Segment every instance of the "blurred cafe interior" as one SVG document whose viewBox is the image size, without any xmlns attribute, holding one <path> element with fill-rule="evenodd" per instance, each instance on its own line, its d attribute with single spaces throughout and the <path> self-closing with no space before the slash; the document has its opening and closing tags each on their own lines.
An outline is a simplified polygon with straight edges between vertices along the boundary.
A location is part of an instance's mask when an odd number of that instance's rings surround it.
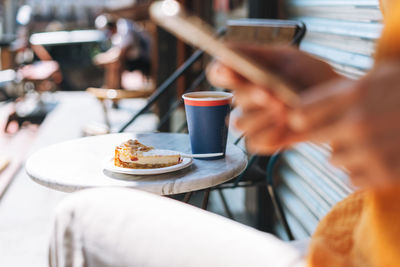
<svg viewBox="0 0 400 267">
<path fill-rule="evenodd" d="M 189 130 L 182 95 L 190 92 L 205 91 L 228 92 L 229 90 L 212 86 L 206 78 L 206 68 L 213 59 L 208 53 L 177 37 L 156 23 L 150 16 L 150 6 L 156 1 L 143 0 L 0 0 L 0 259 L 0 266 L 48 266 L 49 242 L 56 210 L 60 202 L 75 190 L 106 185 L 119 185 L 152 191 L 156 183 L 166 183 L 156 194 L 192 205 L 286 240 L 301 240 L 309 238 L 314 232 L 318 223 L 334 205 L 356 190 L 349 180 L 347 172 L 330 164 L 331 147 L 307 142 L 297 144 L 290 149 L 274 156 L 259 155 L 247 150 L 246 137 L 232 124 L 241 111 L 232 107 L 229 124 L 227 159 L 231 149 L 239 149 L 241 154 L 232 160 L 234 167 L 210 167 L 214 162 L 194 159 L 190 171 L 178 170 L 179 178 L 170 174 L 171 183 L 157 180 L 159 176 L 144 176 L 143 180 L 122 181 L 102 169 L 97 170 L 101 177 L 97 186 L 96 174 L 65 163 L 66 170 L 55 168 L 54 175 L 76 171 L 94 178 L 86 181 L 57 181 L 45 175 L 51 171 L 33 165 L 38 151 L 73 140 L 88 140 L 121 134 L 150 134 L 162 136 L 160 144 L 168 144 L 169 140 L 188 140 Z M 377 0 L 366 1 L 278 0 L 178 0 L 181 6 L 210 25 L 216 36 L 237 42 L 252 42 L 262 45 L 267 45 L 279 38 L 287 39 L 285 32 L 271 26 L 284 20 L 295 21 L 295 30 L 289 39 L 300 37 L 294 44 L 302 50 L 330 64 L 336 72 L 354 79 L 361 77 L 372 67 L 376 44 L 382 30 L 383 17 Z M 203 173 L 197 169 L 203 165 L 210 168 L 205 182 L 191 183 L 189 176 L 198 179 Z M 55 155 L 39 163 L 52 169 L 50 158 L 64 158 L 63 151 L 54 148 Z M 77 151 L 77 158 L 96 164 L 94 156 L 85 158 Z M 26 173 L 25 166 L 31 156 L 30 165 Z M 188 142 L 185 153 L 191 152 Z M 175 188 L 181 183 L 182 191 Z M 149 136 L 142 140 L 152 140 Z"/>
</svg>

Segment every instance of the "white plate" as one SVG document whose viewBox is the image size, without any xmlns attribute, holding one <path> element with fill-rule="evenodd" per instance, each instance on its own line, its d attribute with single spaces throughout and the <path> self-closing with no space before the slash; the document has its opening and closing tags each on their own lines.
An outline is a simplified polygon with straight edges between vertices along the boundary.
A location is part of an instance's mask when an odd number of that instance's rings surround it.
<svg viewBox="0 0 400 267">
<path fill-rule="evenodd" d="M 104 162 L 104 169 L 112 172 L 119 173 L 135 175 L 154 175 L 172 172 L 180 170 L 185 168 L 189 166 L 193 163 L 193 159 L 191 158 L 182 158 L 182 162 L 178 164 L 171 166 L 162 168 L 144 169 L 134 169 L 118 167 L 114 165 L 114 158 L 107 158 Z"/>
</svg>

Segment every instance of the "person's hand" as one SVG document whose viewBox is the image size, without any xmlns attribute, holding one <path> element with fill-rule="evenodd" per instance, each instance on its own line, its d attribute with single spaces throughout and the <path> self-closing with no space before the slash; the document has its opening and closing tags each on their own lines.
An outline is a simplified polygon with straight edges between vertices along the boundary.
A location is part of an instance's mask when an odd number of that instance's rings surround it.
<svg viewBox="0 0 400 267">
<path fill-rule="evenodd" d="M 287 106 L 273 95 L 266 87 L 260 86 L 249 81 L 230 68 L 218 62 L 214 62 L 208 67 L 207 74 L 208 80 L 215 86 L 234 90 L 236 103 L 242 109 L 242 115 L 236 122 L 236 127 L 245 133 L 248 149 L 255 152 L 267 154 L 273 152 L 288 143 L 287 136 L 292 136 L 290 130 L 287 126 L 286 120 Z M 276 47 L 242 46 L 236 45 L 233 47 L 250 57 L 257 60 L 264 66 L 278 75 L 295 89 L 299 92 L 303 91 L 308 88 L 339 77 L 328 64 L 310 56 L 292 47 Z"/>
<path fill-rule="evenodd" d="M 400 179 L 400 63 L 382 63 L 360 81 L 339 80 L 323 85 L 323 88 L 316 88 L 302 96 L 303 102 L 290 116 L 290 124 L 297 132 L 297 138 L 308 140 L 331 142 L 333 150 L 332 160 L 336 165 L 343 166 L 348 170 L 354 183 L 361 186 L 376 186 L 388 184 Z"/>
</svg>

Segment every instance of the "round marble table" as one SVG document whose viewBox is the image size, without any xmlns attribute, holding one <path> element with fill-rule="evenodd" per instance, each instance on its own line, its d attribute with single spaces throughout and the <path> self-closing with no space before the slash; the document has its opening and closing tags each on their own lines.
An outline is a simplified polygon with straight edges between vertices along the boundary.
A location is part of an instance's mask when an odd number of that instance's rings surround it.
<svg viewBox="0 0 400 267">
<path fill-rule="evenodd" d="M 26 171 L 33 180 L 40 184 L 59 191 L 70 192 L 87 188 L 109 186 L 118 186 L 135 188 L 161 195 L 171 195 L 200 190 L 212 187 L 225 182 L 241 174 L 247 165 L 247 157 L 241 149 L 232 144 L 228 144 L 225 158 L 217 160 L 202 160 L 194 159 L 193 164 L 187 168 L 171 173 L 147 176 L 138 176 L 114 173 L 103 169 L 104 159 L 113 157 L 115 146 L 129 139 L 137 139 L 142 143 L 162 149 L 168 149 L 190 153 L 190 144 L 188 135 L 171 133 L 150 133 L 146 134 L 122 133 L 76 139 L 47 147 L 36 152 L 29 158 L 26 164 Z"/>
</svg>

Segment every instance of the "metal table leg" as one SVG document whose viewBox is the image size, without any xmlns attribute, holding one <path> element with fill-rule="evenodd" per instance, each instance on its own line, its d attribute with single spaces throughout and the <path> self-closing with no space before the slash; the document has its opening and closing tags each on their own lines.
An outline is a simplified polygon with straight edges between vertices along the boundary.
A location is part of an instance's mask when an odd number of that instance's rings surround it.
<svg viewBox="0 0 400 267">
<path fill-rule="evenodd" d="M 204 195 L 202 205 L 202 209 L 207 210 L 209 198 L 210 190 L 210 188 L 207 188 L 204 193 Z"/>
<path fill-rule="evenodd" d="M 193 192 L 187 192 L 184 197 L 183 201 L 184 203 L 188 203 L 189 202 Z"/>
<path fill-rule="evenodd" d="M 217 190 L 219 194 L 223 205 L 226 213 L 229 218 L 233 220 L 234 220 L 234 217 L 228 205 L 225 197 L 221 189 L 220 188 Z"/>
</svg>

